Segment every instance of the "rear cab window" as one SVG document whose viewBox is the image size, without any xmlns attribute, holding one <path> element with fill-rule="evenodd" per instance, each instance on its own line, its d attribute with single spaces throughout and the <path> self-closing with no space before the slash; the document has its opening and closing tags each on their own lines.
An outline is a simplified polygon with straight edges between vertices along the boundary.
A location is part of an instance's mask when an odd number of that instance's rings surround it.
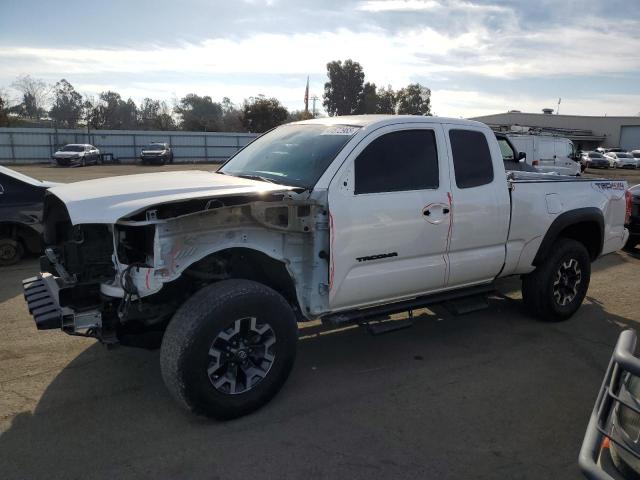
<svg viewBox="0 0 640 480">
<path fill-rule="evenodd" d="M 453 159 L 455 180 L 458 188 L 463 189 L 476 187 L 492 183 L 494 178 L 493 163 L 487 139 L 483 132 L 474 130 L 456 129 L 449 130 L 449 136 Z"/>
<path fill-rule="evenodd" d="M 428 129 L 412 129 L 388 133 L 381 136 L 371 142 L 358 156 L 355 161 L 355 195 L 365 194 L 432 189 L 438 189 L 439 183 L 438 154 L 436 144 L 435 131 Z"/>
</svg>

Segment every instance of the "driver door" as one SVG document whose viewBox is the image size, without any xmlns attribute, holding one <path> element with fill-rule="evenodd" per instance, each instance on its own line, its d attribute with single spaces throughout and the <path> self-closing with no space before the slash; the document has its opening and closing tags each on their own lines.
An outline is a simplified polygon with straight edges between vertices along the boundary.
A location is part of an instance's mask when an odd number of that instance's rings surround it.
<svg viewBox="0 0 640 480">
<path fill-rule="evenodd" d="M 332 311 L 408 298 L 444 288 L 447 269 L 447 246 L 451 220 L 448 190 L 449 176 L 446 145 L 440 124 L 418 124 L 383 127 L 373 132 L 354 149 L 335 176 L 329 187 L 329 197 L 331 245 L 329 302 Z"/>
</svg>

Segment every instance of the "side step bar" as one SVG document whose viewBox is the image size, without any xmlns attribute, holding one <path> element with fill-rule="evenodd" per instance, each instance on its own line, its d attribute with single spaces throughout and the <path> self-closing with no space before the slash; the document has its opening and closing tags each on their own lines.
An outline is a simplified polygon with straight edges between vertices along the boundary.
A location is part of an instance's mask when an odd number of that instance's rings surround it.
<svg viewBox="0 0 640 480">
<path fill-rule="evenodd" d="M 495 291 L 495 287 L 493 283 L 490 284 L 476 286 L 419 297 L 413 299 L 362 309 L 351 310 L 328 315 L 321 317 L 321 321 L 338 325 L 346 323 L 361 322 L 377 319 L 390 315 L 429 306 L 435 304 L 475 295 L 486 294 Z"/>
</svg>

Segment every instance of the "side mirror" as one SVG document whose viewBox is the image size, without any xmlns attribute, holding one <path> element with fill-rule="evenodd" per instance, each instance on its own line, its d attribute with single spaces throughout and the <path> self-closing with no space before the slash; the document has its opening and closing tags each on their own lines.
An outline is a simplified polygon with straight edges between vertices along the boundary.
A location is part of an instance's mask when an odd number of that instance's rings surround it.
<svg viewBox="0 0 640 480">
<path fill-rule="evenodd" d="M 519 152 L 518 156 L 518 160 L 520 163 L 524 163 L 526 160 L 526 152 Z"/>
</svg>

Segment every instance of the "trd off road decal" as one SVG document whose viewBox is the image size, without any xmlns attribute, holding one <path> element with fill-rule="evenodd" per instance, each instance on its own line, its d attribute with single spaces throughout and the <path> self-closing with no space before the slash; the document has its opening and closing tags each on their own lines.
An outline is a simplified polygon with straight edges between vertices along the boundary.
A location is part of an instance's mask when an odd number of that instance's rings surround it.
<svg viewBox="0 0 640 480">
<path fill-rule="evenodd" d="M 392 253 L 379 254 L 370 256 L 358 257 L 355 259 L 359 262 L 361 262 L 375 260 L 386 258 L 395 257 L 399 256 L 397 252 L 390 252 Z"/>
<path fill-rule="evenodd" d="M 625 182 L 619 181 L 607 181 L 605 182 L 596 182 L 592 183 L 593 188 L 602 192 L 615 192 L 620 194 L 616 195 L 615 194 L 615 198 L 619 198 L 623 196 L 626 189 Z"/>
<path fill-rule="evenodd" d="M 595 182 L 595 186 L 603 190 L 620 190 L 624 191 L 625 189 L 625 183 L 620 181 L 608 181 L 606 182 Z"/>
</svg>

